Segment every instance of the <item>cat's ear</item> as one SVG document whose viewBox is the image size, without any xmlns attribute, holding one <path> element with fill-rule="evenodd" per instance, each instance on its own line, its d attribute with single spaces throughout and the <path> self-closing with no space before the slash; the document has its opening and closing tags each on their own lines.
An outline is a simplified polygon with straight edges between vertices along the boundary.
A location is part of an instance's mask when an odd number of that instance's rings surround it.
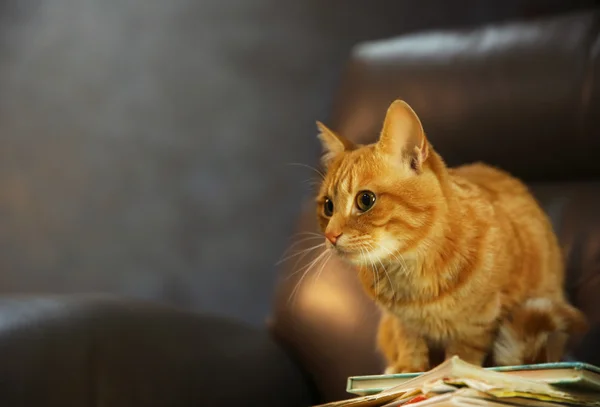
<svg viewBox="0 0 600 407">
<path fill-rule="evenodd" d="M 381 133 L 376 147 L 381 150 L 384 154 L 391 155 L 401 160 L 407 160 L 413 170 L 421 173 L 423 165 L 429 154 L 429 145 L 427 140 L 420 120 L 412 108 L 405 102 L 401 100 L 396 100 L 388 108 Z"/>
<path fill-rule="evenodd" d="M 341 153 L 345 151 L 354 149 L 355 147 L 350 141 L 340 136 L 328 128 L 323 124 L 317 120 L 316 124 L 319 131 L 318 137 L 320 140 L 323 148 L 323 152 L 322 160 L 323 164 L 327 166 L 330 161 Z"/>
</svg>

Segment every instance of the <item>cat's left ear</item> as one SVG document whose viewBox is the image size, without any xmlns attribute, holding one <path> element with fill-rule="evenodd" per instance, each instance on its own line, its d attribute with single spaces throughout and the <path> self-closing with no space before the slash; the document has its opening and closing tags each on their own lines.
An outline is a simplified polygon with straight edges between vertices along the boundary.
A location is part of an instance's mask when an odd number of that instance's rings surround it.
<svg viewBox="0 0 600 407">
<path fill-rule="evenodd" d="M 318 137 L 320 139 L 324 152 L 322 159 L 323 164 L 327 166 L 331 160 L 343 152 L 354 149 L 355 147 L 353 143 L 332 131 L 319 121 L 316 122 L 319 132 Z"/>
<path fill-rule="evenodd" d="M 396 100 L 388 108 L 381 133 L 376 146 L 385 154 L 391 155 L 400 160 L 408 162 L 413 170 L 421 173 L 423 165 L 429 154 L 429 145 L 427 140 L 420 120 L 412 108 L 405 102 L 401 100 Z"/>
</svg>

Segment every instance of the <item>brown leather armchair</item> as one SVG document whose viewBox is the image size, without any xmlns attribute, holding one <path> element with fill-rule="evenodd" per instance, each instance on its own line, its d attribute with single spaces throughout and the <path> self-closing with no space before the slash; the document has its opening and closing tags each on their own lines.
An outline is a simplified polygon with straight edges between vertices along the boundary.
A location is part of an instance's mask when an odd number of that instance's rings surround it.
<svg viewBox="0 0 600 407">
<path fill-rule="evenodd" d="M 600 363 L 600 287 L 600 60 L 599 11 L 590 11 L 526 22 L 495 25 L 473 30 L 429 32 L 358 45 L 354 50 L 329 126 L 355 142 L 366 143 L 374 141 L 389 103 L 398 97 L 406 100 L 420 116 L 430 140 L 450 166 L 475 161 L 484 161 L 501 167 L 524 179 L 550 215 L 566 256 L 568 272 L 567 291 L 572 302 L 587 314 L 594 328 L 584 337 L 571 340 L 570 357 L 594 363 Z M 300 281 L 301 273 L 293 273 L 315 258 L 318 252 L 296 265 L 291 261 L 285 271 L 277 297 L 272 331 L 288 348 L 312 378 L 324 400 L 344 399 L 346 378 L 351 375 L 381 373 L 383 368 L 381 359 L 374 348 L 378 311 L 363 292 L 352 269 L 339 261 L 332 260 Z M 313 204 L 308 203 L 299 224 L 299 231 L 317 231 Z M 291 300 L 292 291 L 299 285 Z"/>
<path fill-rule="evenodd" d="M 102 297 L 25 297 L 0 299 L 0 405 L 5 406 L 259 406 L 303 406 L 346 397 L 345 384 L 348 375 L 379 373 L 383 364 L 373 345 L 378 311 L 363 293 L 353 270 L 334 259 L 321 272 L 308 275 L 290 299 L 290 295 L 301 279 L 292 260 L 284 270 L 276 295 L 269 333 L 219 318 L 144 302 Z M 584 338 L 574 338 L 569 356 L 600 365 L 600 261 L 600 69 L 600 13 L 593 10 L 569 15 L 460 31 L 432 32 L 357 45 L 344 78 L 333 115 L 326 124 L 358 142 L 374 141 L 388 103 L 397 97 L 405 99 L 419 112 L 430 139 L 450 165 L 479 160 L 501 166 L 527 181 L 552 218 L 568 261 L 568 293 L 573 302 L 589 316 L 593 328 Z M 309 201 L 298 226 L 300 231 L 316 231 L 314 208 Z"/>
</svg>

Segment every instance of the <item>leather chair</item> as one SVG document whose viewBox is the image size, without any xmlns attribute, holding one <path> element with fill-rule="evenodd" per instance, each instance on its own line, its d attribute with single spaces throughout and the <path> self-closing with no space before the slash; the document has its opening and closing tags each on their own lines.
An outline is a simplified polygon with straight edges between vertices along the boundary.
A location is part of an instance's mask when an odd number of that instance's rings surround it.
<svg viewBox="0 0 600 407">
<path fill-rule="evenodd" d="M 585 338 L 573 338 L 569 349 L 571 357 L 594 363 L 600 362 L 600 290 L 600 46 L 598 9 L 526 22 L 494 25 L 472 30 L 430 32 L 362 44 L 356 47 L 345 75 L 329 127 L 357 143 L 375 142 L 388 104 L 398 97 L 406 100 L 419 115 L 430 141 L 450 166 L 482 160 L 505 169 L 526 181 L 552 219 L 567 261 L 567 293 L 573 304 L 585 312 L 593 326 Z M 346 378 L 351 375 L 381 373 L 384 367 L 374 345 L 379 311 L 363 292 L 353 269 L 334 258 L 302 278 L 300 270 L 321 253 L 313 252 L 296 265 L 290 260 L 276 298 L 274 333 L 290 350 L 310 374 L 323 398 L 329 400 L 344 398 Z M 302 232 L 318 232 L 314 206 L 308 203 L 297 228 Z M 300 250 L 312 246 L 309 241 L 296 246 Z"/>
<path fill-rule="evenodd" d="M 267 332 L 214 316 L 203 315 L 147 302 L 97 296 L 4 298 L 0 302 L 0 406 L 240 406 L 303 406 L 346 397 L 345 385 L 348 375 L 378 373 L 384 368 L 374 345 L 378 311 L 363 293 L 353 270 L 335 259 L 302 280 L 297 270 L 311 258 L 296 266 L 292 260 L 283 270 Z M 374 141 L 388 103 L 397 97 L 407 100 L 420 115 L 431 141 L 450 165 L 479 160 L 503 167 L 526 180 L 551 216 L 568 261 L 567 291 L 573 303 L 587 314 L 594 327 L 584 338 L 574 338 L 570 348 L 572 357 L 600 365 L 600 291 L 600 161 L 600 157 L 599 14 L 598 10 L 461 31 L 432 32 L 361 44 L 354 49 L 331 120 L 326 124 L 357 142 Z M 313 204 L 308 202 L 298 225 L 299 231 L 316 232 Z"/>
</svg>

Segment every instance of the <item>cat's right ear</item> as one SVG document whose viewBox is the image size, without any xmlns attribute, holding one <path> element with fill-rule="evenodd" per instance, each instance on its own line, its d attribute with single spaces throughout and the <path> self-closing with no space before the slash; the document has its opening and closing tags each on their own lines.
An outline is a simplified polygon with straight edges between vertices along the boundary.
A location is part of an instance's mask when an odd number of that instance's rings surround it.
<svg viewBox="0 0 600 407">
<path fill-rule="evenodd" d="M 354 145 L 348 140 L 340 136 L 328 128 L 321 122 L 317 121 L 316 124 L 319 131 L 318 138 L 320 139 L 323 149 L 322 163 L 326 166 L 337 156 L 345 151 L 355 149 Z"/>
<path fill-rule="evenodd" d="M 420 172 L 429 154 L 429 145 L 427 140 L 420 120 L 415 112 L 407 103 L 402 100 L 396 100 L 389 107 L 386 114 L 383 127 L 377 145 L 378 149 L 383 153 L 394 157 L 405 162 L 408 162 L 415 171 Z"/>
</svg>

